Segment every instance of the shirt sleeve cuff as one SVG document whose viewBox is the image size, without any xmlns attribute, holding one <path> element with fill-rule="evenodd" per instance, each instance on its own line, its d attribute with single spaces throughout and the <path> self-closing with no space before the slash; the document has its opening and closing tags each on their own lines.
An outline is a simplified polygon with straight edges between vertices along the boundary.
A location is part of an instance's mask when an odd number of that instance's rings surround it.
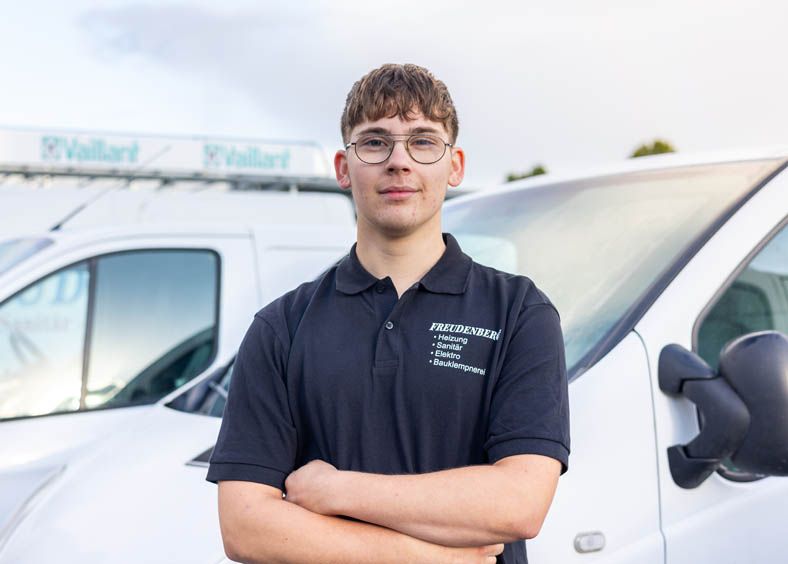
<svg viewBox="0 0 788 564">
<path fill-rule="evenodd" d="M 284 491 L 284 484 L 287 474 L 278 470 L 262 466 L 252 464 L 236 463 L 220 463 L 212 462 L 210 464 L 206 480 L 210 482 L 216 483 L 229 480 L 236 481 L 247 481 L 259 483 L 271 486 Z"/>
<path fill-rule="evenodd" d="M 491 464 L 509 456 L 524 454 L 537 454 L 547 456 L 558 460 L 562 464 L 561 474 L 564 474 L 568 469 L 568 462 L 569 450 L 561 443 L 549 439 L 533 438 L 520 438 L 516 439 L 511 439 L 494 445 L 488 449 L 488 455 Z"/>
</svg>

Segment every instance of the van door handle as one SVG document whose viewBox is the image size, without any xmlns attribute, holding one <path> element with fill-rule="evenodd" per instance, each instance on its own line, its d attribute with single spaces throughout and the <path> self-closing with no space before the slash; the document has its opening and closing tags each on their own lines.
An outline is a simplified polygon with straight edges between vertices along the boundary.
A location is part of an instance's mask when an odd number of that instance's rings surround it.
<svg viewBox="0 0 788 564">
<path fill-rule="evenodd" d="M 585 532 L 577 534 L 574 540 L 574 548 L 579 553 L 586 553 L 599 551 L 603 549 L 605 545 L 605 538 L 603 533 L 598 531 L 594 531 L 592 532 Z"/>
</svg>

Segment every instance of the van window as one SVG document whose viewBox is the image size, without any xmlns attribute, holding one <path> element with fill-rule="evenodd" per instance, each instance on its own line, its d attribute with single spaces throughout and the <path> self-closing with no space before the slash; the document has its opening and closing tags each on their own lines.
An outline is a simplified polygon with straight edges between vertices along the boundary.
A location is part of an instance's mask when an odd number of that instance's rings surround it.
<svg viewBox="0 0 788 564">
<path fill-rule="evenodd" d="M 5 418 L 77 410 L 80 402 L 87 315 L 89 270 L 86 263 L 81 263 L 45 277 L 0 305 L 0 418 Z"/>
<path fill-rule="evenodd" d="M 0 305 L 0 359 L 0 418 L 7 418 L 152 403 L 192 379 L 208 367 L 216 351 L 219 260 L 215 252 L 198 250 L 149 250 L 106 255 L 70 267 L 40 281 Z"/>
<path fill-rule="evenodd" d="M 788 226 L 782 228 L 757 254 L 706 312 L 699 324 L 697 336 L 697 352 L 715 371 L 719 364 L 719 354 L 726 343 L 738 337 L 749 333 L 766 330 L 777 330 L 788 334 Z"/>
<path fill-rule="evenodd" d="M 212 358 L 215 346 L 217 275 L 217 262 L 215 254 L 207 252 L 171 251 L 150 251 L 119 254 L 102 258 L 97 261 L 92 326 L 88 359 L 86 408 L 97 407 L 105 404 L 120 405 L 155 401 L 190 380 L 204 370 Z"/>
</svg>

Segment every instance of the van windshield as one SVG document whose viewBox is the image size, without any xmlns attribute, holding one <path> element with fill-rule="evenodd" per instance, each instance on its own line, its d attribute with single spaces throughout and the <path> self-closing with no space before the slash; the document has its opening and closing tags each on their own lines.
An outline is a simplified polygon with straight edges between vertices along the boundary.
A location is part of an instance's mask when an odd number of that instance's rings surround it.
<svg viewBox="0 0 788 564">
<path fill-rule="evenodd" d="M 443 228 L 457 238 L 464 252 L 480 263 L 505 271 L 528 276 L 552 300 L 560 314 L 566 349 L 566 360 L 571 376 L 585 368 L 584 356 L 591 354 L 616 330 L 616 324 L 650 292 L 659 290 L 657 282 L 706 230 L 778 166 L 777 160 L 717 164 L 637 172 L 510 190 L 452 200 L 443 207 Z"/>
<path fill-rule="evenodd" d="M 53 243 L 52 239 L 42 238 L 15 238 L 17 239 L 0 240 L 0 276 L 15 266 Z"/>
</svg>

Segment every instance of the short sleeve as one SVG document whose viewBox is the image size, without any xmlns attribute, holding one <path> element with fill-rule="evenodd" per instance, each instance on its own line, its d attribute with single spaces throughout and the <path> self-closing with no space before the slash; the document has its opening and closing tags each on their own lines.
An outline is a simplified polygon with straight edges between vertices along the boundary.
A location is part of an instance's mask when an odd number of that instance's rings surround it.
<svg viewBox="0 0 788 564">
<path fill-rule="evenodd" d="M 218 438 L 211 457 L 207 480 L 216 483 L 223 480 L 234 480 L 258 482 L 284 490 L 285 477 L 294 469 L 297 446 L 297 435 L 290 411 L 285 381 L 287 356 L 284 347 L 269 322 L 256 315 L 244 338 L 234 364 L 229 391 Z"/>
<path fill-rule="evenodd" d="M 484 446 L 491 463 L 511 455 L 526 454 L 540 454 L 560 460 L 563 474 L 568 469 L 569 437 L 568 383 L 565 362 L 564 342 L 558 313 L 552 304 L 532 304 L 521 312 L 505 354 L 501 372 L 493 393 L 487 437 Z"/>
</svg>

